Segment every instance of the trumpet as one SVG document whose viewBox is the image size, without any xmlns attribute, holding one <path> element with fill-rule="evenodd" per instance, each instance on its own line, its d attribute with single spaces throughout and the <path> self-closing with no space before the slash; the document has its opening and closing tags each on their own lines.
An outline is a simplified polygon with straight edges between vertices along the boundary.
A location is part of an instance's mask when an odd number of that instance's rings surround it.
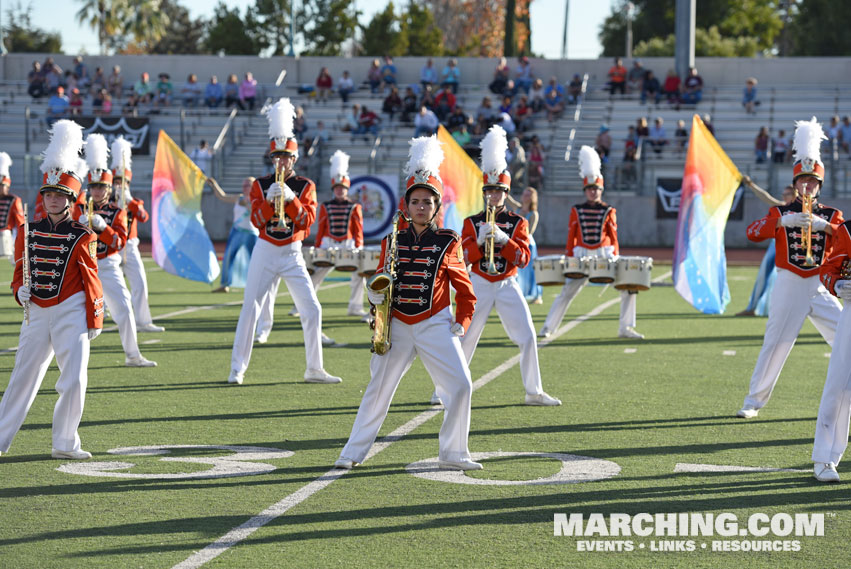
<svg viewBox="0 0 851 569">
<path fill-rule="evenodd" d="M 495 254 L 495 248 L 494 235 L 496 227 L 496 207 L 488 205 L 486 209 L 486 224 L 490 225 L 490 236 L 485 239 L 485 255 L 487 259 L 487 265 L 486 272 L 490 275 L 497 275 L 499 272 L 495 264 L 494 258 Z"/>
<path fill-rule="evenodd" d="M 807 267 L 815 267 L 816 265 L 812 251 L 812 219 L 813 197 L 806 192 L 806 185 L 804 185 L 804 191 L 802 197 L 802 212 L 808 215 L 809 219 L 807 226 L 804 231 L 802 240 L 806 250 L 806 254 L 804 264 Z"/>
<path fill-rule="evenodd" d="M 25 219 L 24 224 L 23 250 L 22 263 L 22 268 L 23 276 L 22 282 L 23 286 L 30 287 L 31 283 L 30 265 L 29 258 L 29 225 L 27 204 L 23 204 L 23 214 Z M 24 316 L 27 326 L 29 323 L 29 313 L 30 306 L 29 301 L 23 302 Z"/>
<path fill-rule="evenodd" d="M 399 219 L 403 217 L 410 223 L 410 221 L 401 211 L 397 211 L 392 218 L 392 226 L 386 251 L 383 272 L 375 274 L 367 281 L 366 285 L 370 290 L 384 293 L 384 300 L 373 308 L 375 316 L 370 326 L 373 331 L 371 343 L 371 351 L 378 355 L 384 355 L 391 349 L 390 333 L 392 313 L 392 301 L 394 285 L 397 275 L 396 267 L 398 260 L 398 227 Z"/>
<path fill-rule="evenodd" d="M 277 222 L 276 228 L 280 230 L 286 230 L 288 226 L 286 219 L 285 205 L 286 205 L 283 193 L 275 199 L 274 205 Z M 276 169 L 275 176 L 275 180 L 283 192 L 287 171 L 286 169 Z"/>
</svg>

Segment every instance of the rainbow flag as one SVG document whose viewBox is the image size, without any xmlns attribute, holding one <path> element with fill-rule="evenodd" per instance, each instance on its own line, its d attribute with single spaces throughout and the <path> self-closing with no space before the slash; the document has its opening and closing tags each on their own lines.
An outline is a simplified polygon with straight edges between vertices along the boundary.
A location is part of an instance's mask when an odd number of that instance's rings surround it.
<svg viewBox="0 0 851 569">
<path fill-rule="evenodd" d="M 460 233 L 465 218 L 482 210 L 483 204 L 482 188 L 483 184 L 482 171 L 445 128 L 441 124 L 437 133 L 438 140 L 443 144 L 444 160 L 440 168 L 440 173 L 444 190 L 442 203 L 443 215 L 443 227 L 452 229 Z"/>
<path fill-rule="evenodd" d="M 152 185 L 152 252 L 155 262 L 168 273 L 191 280 L 212 283 L 220 273 L 217 257 L 201 216 L 201 197 L 206 176 L 162 129 L 158 138 Z"/>
<path fill-rule="evenodd" d="M 712 314 L 722 313 L 731 299 L 726 279 L 726 261 L 724 243 L 724 232 L 734 195 L 743 177 L 696 113 L 693 118 L 688 150 L 683 177 L 674 253 L 673 277 L 676 291 L 688 302 L 703 313 Z"/>
</svg>

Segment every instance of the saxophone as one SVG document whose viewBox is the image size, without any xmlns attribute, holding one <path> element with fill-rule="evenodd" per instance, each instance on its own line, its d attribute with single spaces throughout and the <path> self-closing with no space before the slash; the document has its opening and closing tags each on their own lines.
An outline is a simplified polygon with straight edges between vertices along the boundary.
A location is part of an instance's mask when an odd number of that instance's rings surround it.
<svg viewBox="0 0 851 569">
<path fill-rule="evenodd" d="M 398 261 L 398 227 L 399 219 L 404 216 L 401 211 L 397 211 L 392 218 L 392 226 L 386 251 L 383 272 L 375 274 L 367 280 L 366 286 L 370 289 L 385 294 L 382 303 L 373 307 L 374 317 L 370 326 L 373 331 L 371 346 L 371 351 L 378 355 L 384 355 L 391 349 L 390 331 L 393 290 L 396 277 L 396 265 Z"/>
</svg>

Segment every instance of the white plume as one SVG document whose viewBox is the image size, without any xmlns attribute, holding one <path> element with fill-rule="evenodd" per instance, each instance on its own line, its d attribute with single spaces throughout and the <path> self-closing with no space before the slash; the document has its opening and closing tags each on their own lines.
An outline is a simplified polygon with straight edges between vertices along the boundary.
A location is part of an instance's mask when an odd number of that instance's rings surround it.
<svg viewBox="0 0 851 569">
<path fill-rule="evenodd" d="M 331 178 L 338 181 L 345 177 L 348 177 L 348 175 L 350 156 L 341 150 L 337 150 L 330 158 L 330 163 L 331 165 L 330 170 Z"/>
<path fill-rule="evenodd" d="M 12 165 L 12 161 L 8 153 L 4 152 L 0 152 L 0 177 L 10 177 L 10 166 Z"/>
<path fill-rule="evenodd" d="M 493 125 L 480 143 L 481 155 L 482 171 L 487 174 L 489 173 L 498 174 L 502 173 L 507 167 L 506 153 L 508 149 L 508 144 L 505 130 L 500 125 Z"/>
<path fill-rule="evenodd" d="M 76 162 L 72 168 L 72 172 L 81 182 L 85 181 L 89 169 L 89 165 L 87 164 L 86 160 L 82 158 L 78 158 Z"/>
<path fill-rule="evenodd" d="M 75 167 L 83 142 L 82 127 L 73 121 L 67 120 L 60 120 L 55 122 L 50 132 L 50 140 L 42 155 L 43 161 L 40 168 L 43 173 L 47 173 L 53 170 L 70 171 Z"/>
<path fill-rule="evenodd" d="M 111 168 L 118 176 L 123 176 L 125 168 L 132 172 L 132 144 L 121 136 L 115 139 L 112 144 L 111 149 L 112 161 Z"/>
<path fill-rule="evenodd" d="M 580 176 L 582 178 L 596 179 L 601 176 L 601 161 L 599 155 L 594 149 L 586 145 L 581 147 L 578 160 Z"/>
<path fill-rule="evenodd" d="M 106 170 L 108 167 L 108 159 L 109 151 L 107 139 L 102 134 L 96 133 L 92 133 L 86 138 L 85 145 L 85 157 L 88 169 L 93 171 L 100 170 Z"/>
<path fill-rule="evenodd" d="M 294 122 L 296 111 L 289 98 L 281 98 L 275 104 L 264 106 L 261 112 L 266 115 L 269 122 L 269 138 L 282 142 L 289 138 L 293 137 Z"/>
<path fill-rule="evenodd" d="M 795 125 L 796 129 L 794 137 L 793 149 L 795 150 L 795 162 L 804 158 L 811 158 L 820 163 L 820 151 L 821 141 L 827 139 L 821 125 L 817 121 L 815 116 L 809 121 L 796 121 Z"/>
<path fill-rule="evenodd" d="M 418 137 L 410 141 L 409 158 L 404 170 L 405 174 L 410 176 L 418 172 L 426 173 L 439 179 L 439 169 L 444 158 L 444 154 L 441 145 L 436 136 Z"/>
</svg>

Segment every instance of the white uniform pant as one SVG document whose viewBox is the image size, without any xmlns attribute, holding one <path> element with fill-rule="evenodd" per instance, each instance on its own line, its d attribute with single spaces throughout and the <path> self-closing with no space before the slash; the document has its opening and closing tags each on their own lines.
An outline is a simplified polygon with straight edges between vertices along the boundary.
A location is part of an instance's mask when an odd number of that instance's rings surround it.
<svg viewBox="0 0 851 569">
<path fill-rule="evenodd" d="M 136 324 L 130 294 L 127 288 L 120 265 L 121 259 L 121 251 L 98 260 L 98 275 L 102 283 L 106 307 L 112 318 L 118 326 L 122 345 L 127 358 L 137 358 L 141 356 L 138 346 Z"/>
<path fill-rule="evenodd" d="M 348 442 L 341 452 L 341 456 L 362 463 L 369 451 L 386 416 L 394 394 L 403 375 L 407 372 L 416 356 L 420 357 L 435 386 L 435 391 L 444 403 L 444 418 L 439 434 L 439 458 L 443 460 L 458 461 L 470 458 L 468 447 L 472 386 L 470 373 L 458 338 L 451 333 L 450 328 L 454 321 L 450 309 L 447 308 L 430 318 L 412 325 L 396 320 L 392 320 L 391 333 L 392 348 L 383 356 L 373 354 L 370 363 L 371 379 L 364 393 Z"/>
<path fill-rule="evenodd" d="M 553 333 L 559 327 L 572 301 L 585 286 L 588 282 L 588 277 L 577 279 L 568 279 L 559 294 L 554 301 L 543 326 Z M 636 314 L 637 294 L 631 294 L 627 291 L 620 291 L 621 300 L 620 305 L 620 315 L 619 330 L 623 331 L 628 327 L 636 327 Z"/>
<path fill-rule="evenodd" d="M 130 286 L 131 299 L 137 326 L 145 326 L 153 323 L 148 300 L 148 285 L 144 266 L 139 248 L 139 237 L 128 239 L 126 247 L 126 259 L 123 266 L 124 271 Z"/>
<path fill-rule="evenodd" d="M 256 336 L 268 336 L 271 332 L 273 326 L 274 316 L 274 311 L 275 303 L 280 283 L 280 278 L 276 278 L 272 287 L 268 293 L 262 297 L 260 311 L 256 327 Z"/>
<path fill-rule="evenodd" d="M 366 278 L 361 276 L 356 271 L 351 273 L 350 286 L 350 296 L 347 309 L 349 313 L 362 312 L 363 308 Z M 317 290 L 328 274 L 332 271 L 334 267 L 315 267 L 314 272 L 311 276 L 311 280 L 314 286 Z"/>
<path fill-rule="evenodd" d="M 0 452 L 7 452 L 15 435 L 21 427 L 41 385 L 50 362 L 55 354 L 60 373 L 55 389 L 60 394 L 54 410 L 52 439 L 53 448 L 63 451 L 77 451 L 81 446 L 77 430 L 82 417 L 87 381 L 87 368 L 90 350 L 90 345 L 87 335 L 86 305 L 84 292 L 79 292 L 57 305 L 45 308 L 30 302 L 30 324 L 22 323 L 14 367 L 7 387 L 0 403 Z"/>
<path fill-rule="evenodd" d="M 476 307 L 469 329 L 461 339 L 461 344 L 468 364 L 472 360 L 475 350 L 492 309 L 495 308 L 502 324 L 511 341 L 520 347 L 520 368 L 526 394 L 534 395 L 543 393 L 538 357 L 536 336 L 529 308 L 515 276 L 493 283 L 473 272 L 471 278 L 476 298 Z"/>
<path fill-rule="evenodd" d="M 822 286 L 817 275 L 805 279 L 788 270 L 778 268 L 777 278 L 769 301 L 771 307 L 766 325 L 765 339 L 750 382 L 749 393 L 744 401 L 744 405 L 760 409 L 767 403 L 776 384 L 784 364 L 794 344 L 807 316 L 828 344 L 832 346 L 841 309 L 840 302 Z"/>
<path fill-rule="evenodd" d="M 838 322 L 834 344 L 818 414 L 812 458 L 814 462 L 832 462 L 838 465 L 848 444 L 851 419 L 851 310 L 846 303 Z"/>
<path fill-rule="evenodd" d="M 299 312 L 304 335 L 307 369 L 323 369 L 323 359 L 321 341 L 321 307 L 309 277 L 301 251 L 301 241 L 278 247 L 260 238 L 255 246 L 249 265 L 246 280 L 244 299 L 236 331 L 232 355 L 231 369 L 244 374 L 250 360 L 254 336 L 264 297 L 268 294 L 279 278 L 284 280 Z"/>
</svg>

